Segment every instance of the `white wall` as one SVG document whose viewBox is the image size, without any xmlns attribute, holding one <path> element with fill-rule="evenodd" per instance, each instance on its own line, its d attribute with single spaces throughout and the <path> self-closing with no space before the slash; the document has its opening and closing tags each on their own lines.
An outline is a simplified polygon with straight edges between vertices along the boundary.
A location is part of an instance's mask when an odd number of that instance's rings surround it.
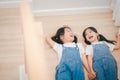
<svg viewBox="0 0 120 80">
<path fill-rule="evenodd" d="M 110 4 L 111 0 L 33 0 L 33 10 L 42 10 L 53 9 L 57 9 L 70 8 L 74 8 L 89 7 L 99 7 L 110 6 Z"/>
<path fill-rule="evenodd" d="M 89 12 L 108 11 L 110 10 L 110 6 L 111 0 L 33 0 L 32 5 L 33 13 L 36 15 L 44 15 L 42 16 L 47 15 L 56 15 L 69 14 L 78 13 L 85 12 Z"/>
<path fill-rule="evenodd" d="M 110 6 L 111 0 L 27 0 L 33 3 L 31 3 L 32 5 L 32 9 L 34 14 L 37 15 L 55 15 L 70 14 L 76 13 L 87 12 L 99 12 L 97 11 L 101 12 L 110 11 Z M 22 0 L 0 0 L 0 7 L 5 7 L 9 8 L 10 7 L 19 7 L 19 5 Z"/>
</svg>

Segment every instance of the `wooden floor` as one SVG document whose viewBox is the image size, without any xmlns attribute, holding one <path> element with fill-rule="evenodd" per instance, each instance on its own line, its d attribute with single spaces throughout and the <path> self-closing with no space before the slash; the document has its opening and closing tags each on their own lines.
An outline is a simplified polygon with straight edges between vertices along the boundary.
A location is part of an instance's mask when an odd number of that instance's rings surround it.
<svg viewBox="0 0 120 80">
<path fill-rule="evenodd" d="M 83 40 L 82 35 L 83 30 L 87 27 L 92 26 L 96 27 L 99 32 L 100 33 L 102 34 L 109 39 L 115 40 L 116 39 L 115 36 L 116 31 L 117 33 L 118 27 L 114 26 L 114 21 L 112 19 L 112 13 L 110 12 L 105 12 L 103 13 L 92 13 L 76 14 L 70 15 L 54 16 L 49 16 L 39 17 L 35 17 L 35 20 L 38 21 L 42 21 L 43 25 L 44 33 L 46 35 L 48 35 L 55 32 L 59 27 L 61 27 L 66 24 L 70 26 L 75 34 L 76 34 L 79 39 L 79 41 L 83 43 L 84 44 Z M 57 55 L 55 53 L 47 44 L 45 48 L 46 52 L 46 59 L 47 57 L 46 61 L 48 62 L 48 67 L 50 71 L 50 80 L 54 80 L 55 70 L 55 66 L 57 65 L 58 61 Z M 115 57 L 117 61 L 119 70 L 117 71 L 120 72 L 120 50 L 118 51 L 114 51 L 113 54 Z M 120 74 L 119 72 L 119 76 L 120 78 Z M 87 80 L 87 78 L 85 79 Z"/>
<path fill-rule="evenodd" d="M 1 9 L 0 10 L 0 80 L 19 80 L 19 65 L 24 64 L 24 48 L 23 35 L 21 25 L 22 27 L 21 20 L 19 9 L 3 8 Z M 79 39 L 79 41 L 83 43 L 82 33 L 85 28 L 89 26 L 93 26 L 97 28 L 100 33 L 104 35 L 109 39 L 114 39 L 115 41 L 115 34 L 117 31 L 117 27 L 114 26 L 114 23 L 112 19 L 112 13 L 110 12 L 106 12 L 104 13 L 95 13 L 77 14 L 69 15 L 53 16 L 35 17 L 35 20 L 39 22 L 40 21 L 42 21 L 43 24 L 44 34 L 47 35 L 54 32 L 60 27 L 65 24 L 69 25 L 72 29 Z M 48 64 L 47 68 L 49 69 L 49 80 L 54 80 L 55 71 L 55 67 L 58 63 L 58 59 L 56 54 L 45 42 L 45 46 L 46 54 L 45 52 L 46 57 L 46 61 Z M 120 72 L 120 50 L 118 51 L 113 52 L 113 54 L 115 57 L 117 61 L 119 70 L 117 71 Z M 120 74 L 119 72 L 119 76 L 120 78 Z"/>
<path fill-rule="evenodd" d="M 22 64 L 24 64 L 24 54 L 23 39 L 21 24 L 19 9 L 9 8 L 0 8 L 0 80 L 19 80 L 19 66 Z"/>
</svg>

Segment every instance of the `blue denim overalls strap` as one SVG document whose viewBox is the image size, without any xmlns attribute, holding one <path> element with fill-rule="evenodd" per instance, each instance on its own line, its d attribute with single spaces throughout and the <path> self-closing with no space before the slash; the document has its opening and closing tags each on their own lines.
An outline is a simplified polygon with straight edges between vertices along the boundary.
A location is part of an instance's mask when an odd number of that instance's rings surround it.
<svg viewBox="0 0 120 80">
<path fill-rule="evenodd" d="M 84 77 L 84 71 L 81 58 L 80 56 L 79 49 L 76 43 L 76 47 L 65 47 L 63 44 L 63 48 L 61 60 L 59 64 L 56 68 L 56 80 L 85 80 Z"/>
<path fill-rule="evenodd" d="M 97 75 L 95 80 L 118 80 L 117 68 L 117 64 L 115 58 L 113 57 L 109 48 L 108 45 L 107 45 L 104 43 L 100 44 L 93 44 L 93 68 Z"/>
</svg>

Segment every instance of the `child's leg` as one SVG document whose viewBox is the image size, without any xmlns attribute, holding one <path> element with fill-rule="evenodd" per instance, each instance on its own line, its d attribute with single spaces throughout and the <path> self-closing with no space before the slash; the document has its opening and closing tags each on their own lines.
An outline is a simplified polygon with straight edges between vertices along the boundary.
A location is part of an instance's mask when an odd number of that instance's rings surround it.
<svg viewBox="0 0 120 80">
<path fill-rule="evenodd" d="M 103 65 L 99 60 L 97 63 L 97 60 L 95 64 L 94 62 L 94 71 L 96 72 L 96 76 L 95 80 L 105 80 L 104 71 L 102 65 Z"/>
<path fill-rule="evenodd" d="M 56 80 L 72 80 L 72 78 L 71 71 L 64 65 L 60 66 L 60 67 L 56 69 Z"/>
<path fill-rule="evenodd" d="M 106 79 L 104 80 L 118 80 L 117 66 L 117 64 L 115 60 L 111 59 L 112 60 L 108 60 L 106 61 L 106 65 L 104 65 L 105 69 L 105 71 Z"/>
</svg>

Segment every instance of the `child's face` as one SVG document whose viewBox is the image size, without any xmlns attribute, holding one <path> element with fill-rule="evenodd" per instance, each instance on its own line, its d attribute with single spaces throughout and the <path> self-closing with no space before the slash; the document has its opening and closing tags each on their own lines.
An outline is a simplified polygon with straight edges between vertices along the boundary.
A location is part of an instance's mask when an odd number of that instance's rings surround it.
<svg viewBox="0 0 120 80">
<path fill-rule="evenodd" d="M 86 39 L 90 42 L 92 43 L 98 41 L 97 37 L 98 35 L 98 33 L 96 33 L 90 29 L 87 29 L 85 33 Z"/>
<path fill-rule="evenodd" d="M 64 34 L 65 35 L 61 36 L 61 40 L 65 43 L 69 42 L 73 42 L 74 38 L 74 35 L 72 31 L 70 30 L 72 29 L 66 28 L 65 27 Z"/>
</svg>

